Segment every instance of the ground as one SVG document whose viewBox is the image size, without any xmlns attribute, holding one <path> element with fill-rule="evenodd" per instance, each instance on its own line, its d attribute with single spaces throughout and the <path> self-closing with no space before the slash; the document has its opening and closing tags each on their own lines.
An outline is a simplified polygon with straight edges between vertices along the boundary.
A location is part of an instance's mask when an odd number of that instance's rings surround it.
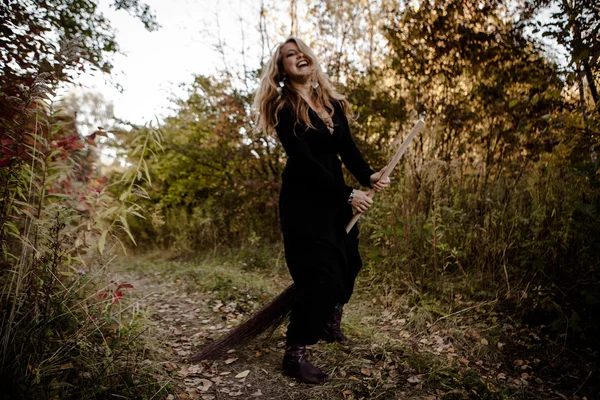
<svg viewBox="0 0 600 400">
<path fill-rule="evenodd" d="M 596 399 L 597 368 L 544 333 L 543 327 L 534 329 L 520 324 L 501 312 L 498 298 L 467 299 L 463 294 L 451 292 L 448 301 L 433 300 L 411 285 L 400 291 L 372 287 L 367 271 L 359 282 L 355 295 L 345 311 L 343 328 L 354 343 L 350 346 L 320 343 L 309 348 L 309 359 L 332 375 L 332 381 L 320 386 L 302 384 L 281 374 L 280 365 L 283 354 L 284 326 L 277 330 L 270 338 L 258 340 L 249 346 L 231 350 L 225 359 L 194 364 L 184 361 L 207 341 L 225 334 L 290 284 L 280 260 L 269 268 L 257 268 L 238 259 L 213 257 L 197 261 L 168 260 L 164 255 L 122 258 L 113 277 L 116 282 L 132 284 L 122 298 L 139 308 L 143 324 L 148 325 L 140 337 L 145 350 L 143 363 L 155 365 L 155 378 L 163 384 L 154 399 L 385 399 Z"/>
</svg>

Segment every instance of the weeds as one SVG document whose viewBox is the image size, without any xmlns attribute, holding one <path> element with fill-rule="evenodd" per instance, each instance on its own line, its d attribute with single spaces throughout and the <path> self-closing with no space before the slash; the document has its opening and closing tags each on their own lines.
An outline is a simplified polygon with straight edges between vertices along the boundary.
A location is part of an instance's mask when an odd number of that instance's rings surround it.
<svg viewBox="0 0 600 400">
<path fill-rule="evenodd" d="M 139 338 L 143 330 L 135 305 L 123 302 L 132 286 L 129 282 L 106 282 L 107 272 L 116 254 L 115 245 L 121 241 L 119 233 L 132 237 L 125 216 L 142 212 L 135 199 L 145 194 L 139 185 L 147 168 L 144 161 L 127 170 L 120 182 L 127 183 L 126 188 L 116 197 L 110 194 L 108 183 L 94 172 L 96 138 L 110 133 L 101 128 L 88 137 L 78 135 L 72 116 L 63 113 L 51 99 L 59 79 L 50 73 L 39 73 L 30 87 L 18 86 L 16 96 L 1 98 L 3 111 L 1 142 L 3 151 L 1 160 L 0 185 L 2 192 L 0 227 L 2 250 L 0 329 L 2 333 L 0 352 L 3 392 L 11 398 L 102 398 L 118 392 L 133 397 L 152 390 L 153 383 L 143 373 L 137 374 Z M 160 133 L 152 128 L 139 133 L 139 154 L 142 161 L 151 142 L 160 147 Z M 67 60 L 78 55 L 77 46 L 67 43 L 59 55 Z"/>
</svg>

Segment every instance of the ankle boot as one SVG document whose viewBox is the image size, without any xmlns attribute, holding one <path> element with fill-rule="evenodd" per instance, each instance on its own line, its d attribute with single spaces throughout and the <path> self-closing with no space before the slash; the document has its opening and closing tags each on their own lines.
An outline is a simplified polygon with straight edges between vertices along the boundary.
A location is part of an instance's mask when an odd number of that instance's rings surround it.
<svg viewBox="0 0 600 400">
<path fill-rule="evenodd" d="M 337 342 L 343 344 L 350 344 L 349 341 L 342 331 L 341 328 L 341 322 L 343 311 L 342 307 L 336 307 L 332 315 L 326 323 L 321 334 L 321 339 L 329 343 Z"/>
<path fill-rule="evenodd" d="M 296 344 L 287 344 L 282 366 L 285 374 L 306 383 L 317 384 L 326 382 L 330 380 L 330 376 L 311 364 L 306 358 L 306 348 L 304 345 Z"/>
</svg>

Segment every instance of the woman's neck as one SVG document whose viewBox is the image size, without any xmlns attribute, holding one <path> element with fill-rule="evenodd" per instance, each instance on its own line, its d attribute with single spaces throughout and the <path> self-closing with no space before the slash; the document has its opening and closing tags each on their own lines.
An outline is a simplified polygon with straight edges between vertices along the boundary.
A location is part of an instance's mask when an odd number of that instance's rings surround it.
<svg viewBox="0 0 600 400">
<path fill-rule="evenodd" d="M 309 106 L 311 108 L 316 111 L 317 111 L 322 107 L 314 101 L 317 100 L 313 98 L 313 93 L 311 85 L 310 80 L 306 79 L 308 80 L 301 82 L 296 81 L 291 83 L 293 87 Z"/>
<path fill-rule="evenodd" d="M 292 81 L 291 83 L 293 87 L 298 93 L 302 98 L 310 104 L 311 99 L 312 101 L 311 94 L 311 88 L 309 79 L 305 79 L 307 80 L 299 81 Z"/>
</svg>

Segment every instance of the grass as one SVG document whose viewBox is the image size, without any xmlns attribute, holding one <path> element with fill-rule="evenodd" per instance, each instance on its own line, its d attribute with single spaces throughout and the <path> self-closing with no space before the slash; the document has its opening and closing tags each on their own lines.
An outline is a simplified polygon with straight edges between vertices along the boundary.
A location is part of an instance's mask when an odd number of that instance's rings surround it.
<svg viewBox="0 0 600 400">
<path fill-rule="evenodd" d="M 318 387 L 301 384 L 282 375 L 280 371 L 285 327 L 280 327 L 271 338 L 230 354 L 231 364 L 221 360 L 203 366 L 196 379 L 206 379 L 211 388 L 204 392 L 191 387 L 192 378 L 177 376 L 177 371 L 195 368 L 181 360 L 181 343 L 193 338 L 184 350 L 193 353 L 204 341 L 219 337 L 285 288 L 291 282 L 280 265 L 276 265 L 279 255 L 277 251 L 260 255 L 272 267 L 250 268 L 238 251 L 229 251 L 217 256 L 188 259 L 156 253 L 121 261 L 121 270 L 133 280 L 144 280 L 141 290 L 154 291 L 161 300 L 147 307 L 152 323 L 165 329 L 155 335 L 154 342 L 161 349 L 154 351 L 153 363 L 160 364 L 174 363 L 176 367 L 170 373 L 170 392 L 174 395 L 186 394 L 197 399 L 249 398 L 260 389 L 261 399 L 419 399 L 543 399 L 575 392 L 581 386 L 578 399 L 593 391 L 594 385 L 583 368 L 574 368 L 568 373 L 575 378 L 567 392 L 563 382 L 558 386 L 545 378 L 561 372 L 551 368 L 552 356 L 543 352 L 551 349 L 535 341 L 536 329 L 517 324 L 510 316 L 497 311 L 497 300 L 471 290 L 471 296 L 462 289 L 474 286 L 472 282 L 457 282 L 456 287 L 446 286 L 444 291 L 431 293 L 414 288 L 402 291 L 396 286 L 373 286 L 373 277 L 364 273 L 357 283 L 356 292 L 346 310 L 342 327 L 355 344 L 351 347 L 322 343 L 310 347 L 309 360 L 330 372 L 334 378 L 330 383 Z M 246 370 L 251 371 L 246 378 L 236 380 L 235 375 Z M 169 318 L 155 311 L 168 305 Z M 181 318 L 195 306 L 194 319 Z M 181 331 L 180 336 L 172 334 L 173 329 Z"/>
</svg>

